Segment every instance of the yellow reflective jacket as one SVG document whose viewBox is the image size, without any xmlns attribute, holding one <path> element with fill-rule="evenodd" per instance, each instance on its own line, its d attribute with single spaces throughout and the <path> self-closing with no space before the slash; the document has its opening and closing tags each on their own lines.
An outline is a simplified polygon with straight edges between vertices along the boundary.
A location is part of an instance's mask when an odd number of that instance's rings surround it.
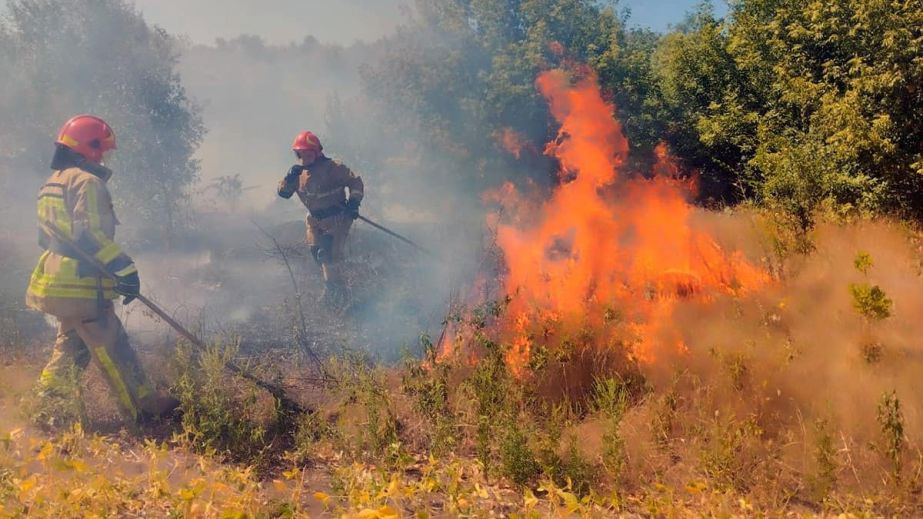
<svg viewBox="0 0 923 519">
<path fill-rule="evenodd" d="M 118 220 L 115 215 L 105 179 L 76 166 L 54 172 L 38 193 L 38 220 L 46 225 L 55 227 L 68 236 L 84 251 L 95 256 L 111 272 L 121 277 L 137 271 L 132 259 L 113 241 Z M 101 276 L 66 245 L 53 238 L 39 226 L 39 243 L 45 250 L 32 274 L 25 301 L 29 307 L 60 317 L 85 316 L 96 316 L 100 301 L 118 298 L 112 281 Z"/>
</svg>

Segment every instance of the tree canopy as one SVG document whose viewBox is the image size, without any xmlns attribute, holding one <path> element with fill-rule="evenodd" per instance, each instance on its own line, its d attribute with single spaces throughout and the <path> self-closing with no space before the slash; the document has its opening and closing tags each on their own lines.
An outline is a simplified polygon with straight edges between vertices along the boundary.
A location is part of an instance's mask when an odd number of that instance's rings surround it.
<svg viewBox="0 0 923 519">
<path fill-rule="evenodd" d="M 205 131 L 197 108 L 190 103 L 175 71 L 179 48 L 175 39 L 160 28 L 149 26 L 132 5 L 124 0 L 15 0 L 8 2 L 9 16 L 0 23 L 0 64 L 5 72 L 0 78 L 0 151 L 9 173 L 33 172 L 36 178 L 46 175 L 56 130 L 71 116 L 88 112 L 105 118 L 117 132 L 118 150 L 111 165 L 117 173 L 112 179 L 118 202 L 132 208 L 124 217 L 156 222 L 168 231 L 178 225 L 187 187 L 195 180 L 199 170 L 193 155 Z"/>
<path fill-rule="evenodd" d="M 722 204 L 750 200 L 784 211 L 807 229 L 820 209 L 837 214 L 890 214 L 923 217 L 923 133 L 918 117 L 923 110 L 923 5 L 919 0 L 835 0 L 831 1 L 741 0 L 733 3 L 726 18 L 717 18 L 707 2 L 666 35 L 633 28 L 617 3 L 588 0 L 416 0 L 416 18 L 382 45 L 383 57 L 364 71 L 365 94 L 378 106 L 380 116 L 393 122 L 388 142 L 405 157 L 408 146 L 417 150 L 416 156 L 445 161 L 446 185 L 476 186 L 476 192 L 499 179 L 546 178 L 554 167 L 527 153 L 515 158 L 501 151 L 499 135 L 509 128 L 539 149 L 557 130 L 533 83 L 538 72 L 571 61 L 590 65 L 614 102 L 630 143 L 635 166 L 651 163 L 655 145 L 663 140 L 686 166 L 702 174 L 702 197 Z"/>
</svg>

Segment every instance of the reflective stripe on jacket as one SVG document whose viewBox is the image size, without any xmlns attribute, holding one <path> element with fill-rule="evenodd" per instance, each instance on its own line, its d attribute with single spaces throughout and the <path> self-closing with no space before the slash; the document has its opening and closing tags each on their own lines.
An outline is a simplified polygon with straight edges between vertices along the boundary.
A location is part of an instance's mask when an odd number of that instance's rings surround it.
<svg viewBox="0 0 923 519">
<path fill-rule="evenodd" d="M 133 262 L 114 241 L 115 229 L 118 221 L 104 180 L 80 168 L 74 167 L 54 172 L 40 191 L 38 197 L 38 220 L 46 225 L 55 227 L 76 242 L 83 251 L 93 255 L 106 266 L 107 270 L 119 276 L 138 272 Z M 65 252 L 65 248 L 40 227 L 39 240 L 45 250 L 33 272 L 27 292 L 27 304 L 32 308 L 56 315 L 85 315 L 92 304 L 94 310 L 102 289 L 102 299 L 115 299 L 114 283 L 97 275 L 94 268 Z"/>
</svg>

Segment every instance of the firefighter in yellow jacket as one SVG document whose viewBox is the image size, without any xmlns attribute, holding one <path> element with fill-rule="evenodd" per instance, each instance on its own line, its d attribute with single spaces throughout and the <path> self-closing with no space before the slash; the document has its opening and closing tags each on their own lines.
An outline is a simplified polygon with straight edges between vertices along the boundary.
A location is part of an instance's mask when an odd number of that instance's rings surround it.
<svg viewBox="0 0 923 519">
<path fill-rule="evenodd" d="M 341 163 L 325 156 L 319 138 L 309 130 L 296 135 L 292 148 L 300 163 L 293 166 L 279 185 L 278 195 L 288 200 L 296 192 L 308 211 L 306 219 L 307 239 L 313 257 L 321 266 L 325 282 L 324 301 L 330 306 L 341 307 L 346 303 L 346 290 L 342 263 L 344 256 L 346 239 L 354 219 L 358 217 L 358 211 L 364 195 L 362 179 Z"/>
<path fill-rule="evenodd" d="M 100 118 L 82 114 L 67 121 L 59 133 L 51 166 L 53 172 L 38 194 L 39 243 L 44 250 L 32 275 L 26 296 L 28 306 L 56 317 L 58 321 L 57 336 L 51 359 L 41 374 L 39 384 L 43 397 L 61 397 L 61 378 L 68 370 L 85 368 L 92 359 L 98 366 L 115 396 L 120 409 L 130 419 L 137 421 L 171 412 L 177 405 L 177 401 L 152 390 L 114 310 L 112 300 L 124 295 L 124 304 L 128 304 L 139 294 L 140 284 L 138 272 L 133 261 L 113 239 L 117 223 L 107 185 L 112 172 L 101 164 L 106 153 L 116 148 L 114 131 Z M 54 238 L 48 228 L 70 237 L 80 249 L 94 256 L 118 279 L 117 283 L 104 277 L 67 245 Z"/>
</svg>

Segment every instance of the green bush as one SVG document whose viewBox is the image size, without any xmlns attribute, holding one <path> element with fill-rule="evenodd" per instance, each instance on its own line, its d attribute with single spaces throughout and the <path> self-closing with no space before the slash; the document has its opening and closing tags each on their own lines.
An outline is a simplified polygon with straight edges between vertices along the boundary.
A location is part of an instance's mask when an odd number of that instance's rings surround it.
<svg viewBox="0 0 923 519">
<path fill-rule="evenodd" d="M 260 462 L 272 439 L 272 434 L 280 423 L 280 415 L 277 402 L 247 381 L 233 377 L 227 371 L 225 366 L 237 353 L 239 346 L 237 342 L 230 341 L 211 345 L 197 355 L 187 346 L 181 345 L 177 348 L 176 363 L 179 373 L 173 388 L 182 409 L 182 429 L 176 439 L 198 451 L 229 456 L 233 460 L 248 462 Z"/>
<path fill-rule="evenodd" d="M 890 317 L 893 305 L 893 301 L 889 298 L 879 286 L 865 283 L 850 284 L 849 289 L 852 299 L 853 306 L 861 315 L 870 320 L 882 320 Z"/>
<path fill-rule="evenodd" d="M 517 425 L 512 424 L 507 429 L 500 446 L 500 453 L 502 474 L 518 485 L 526 485 L 537 477 L 541 469 L 529 445 L 525 434 Z"/>
</svg>

